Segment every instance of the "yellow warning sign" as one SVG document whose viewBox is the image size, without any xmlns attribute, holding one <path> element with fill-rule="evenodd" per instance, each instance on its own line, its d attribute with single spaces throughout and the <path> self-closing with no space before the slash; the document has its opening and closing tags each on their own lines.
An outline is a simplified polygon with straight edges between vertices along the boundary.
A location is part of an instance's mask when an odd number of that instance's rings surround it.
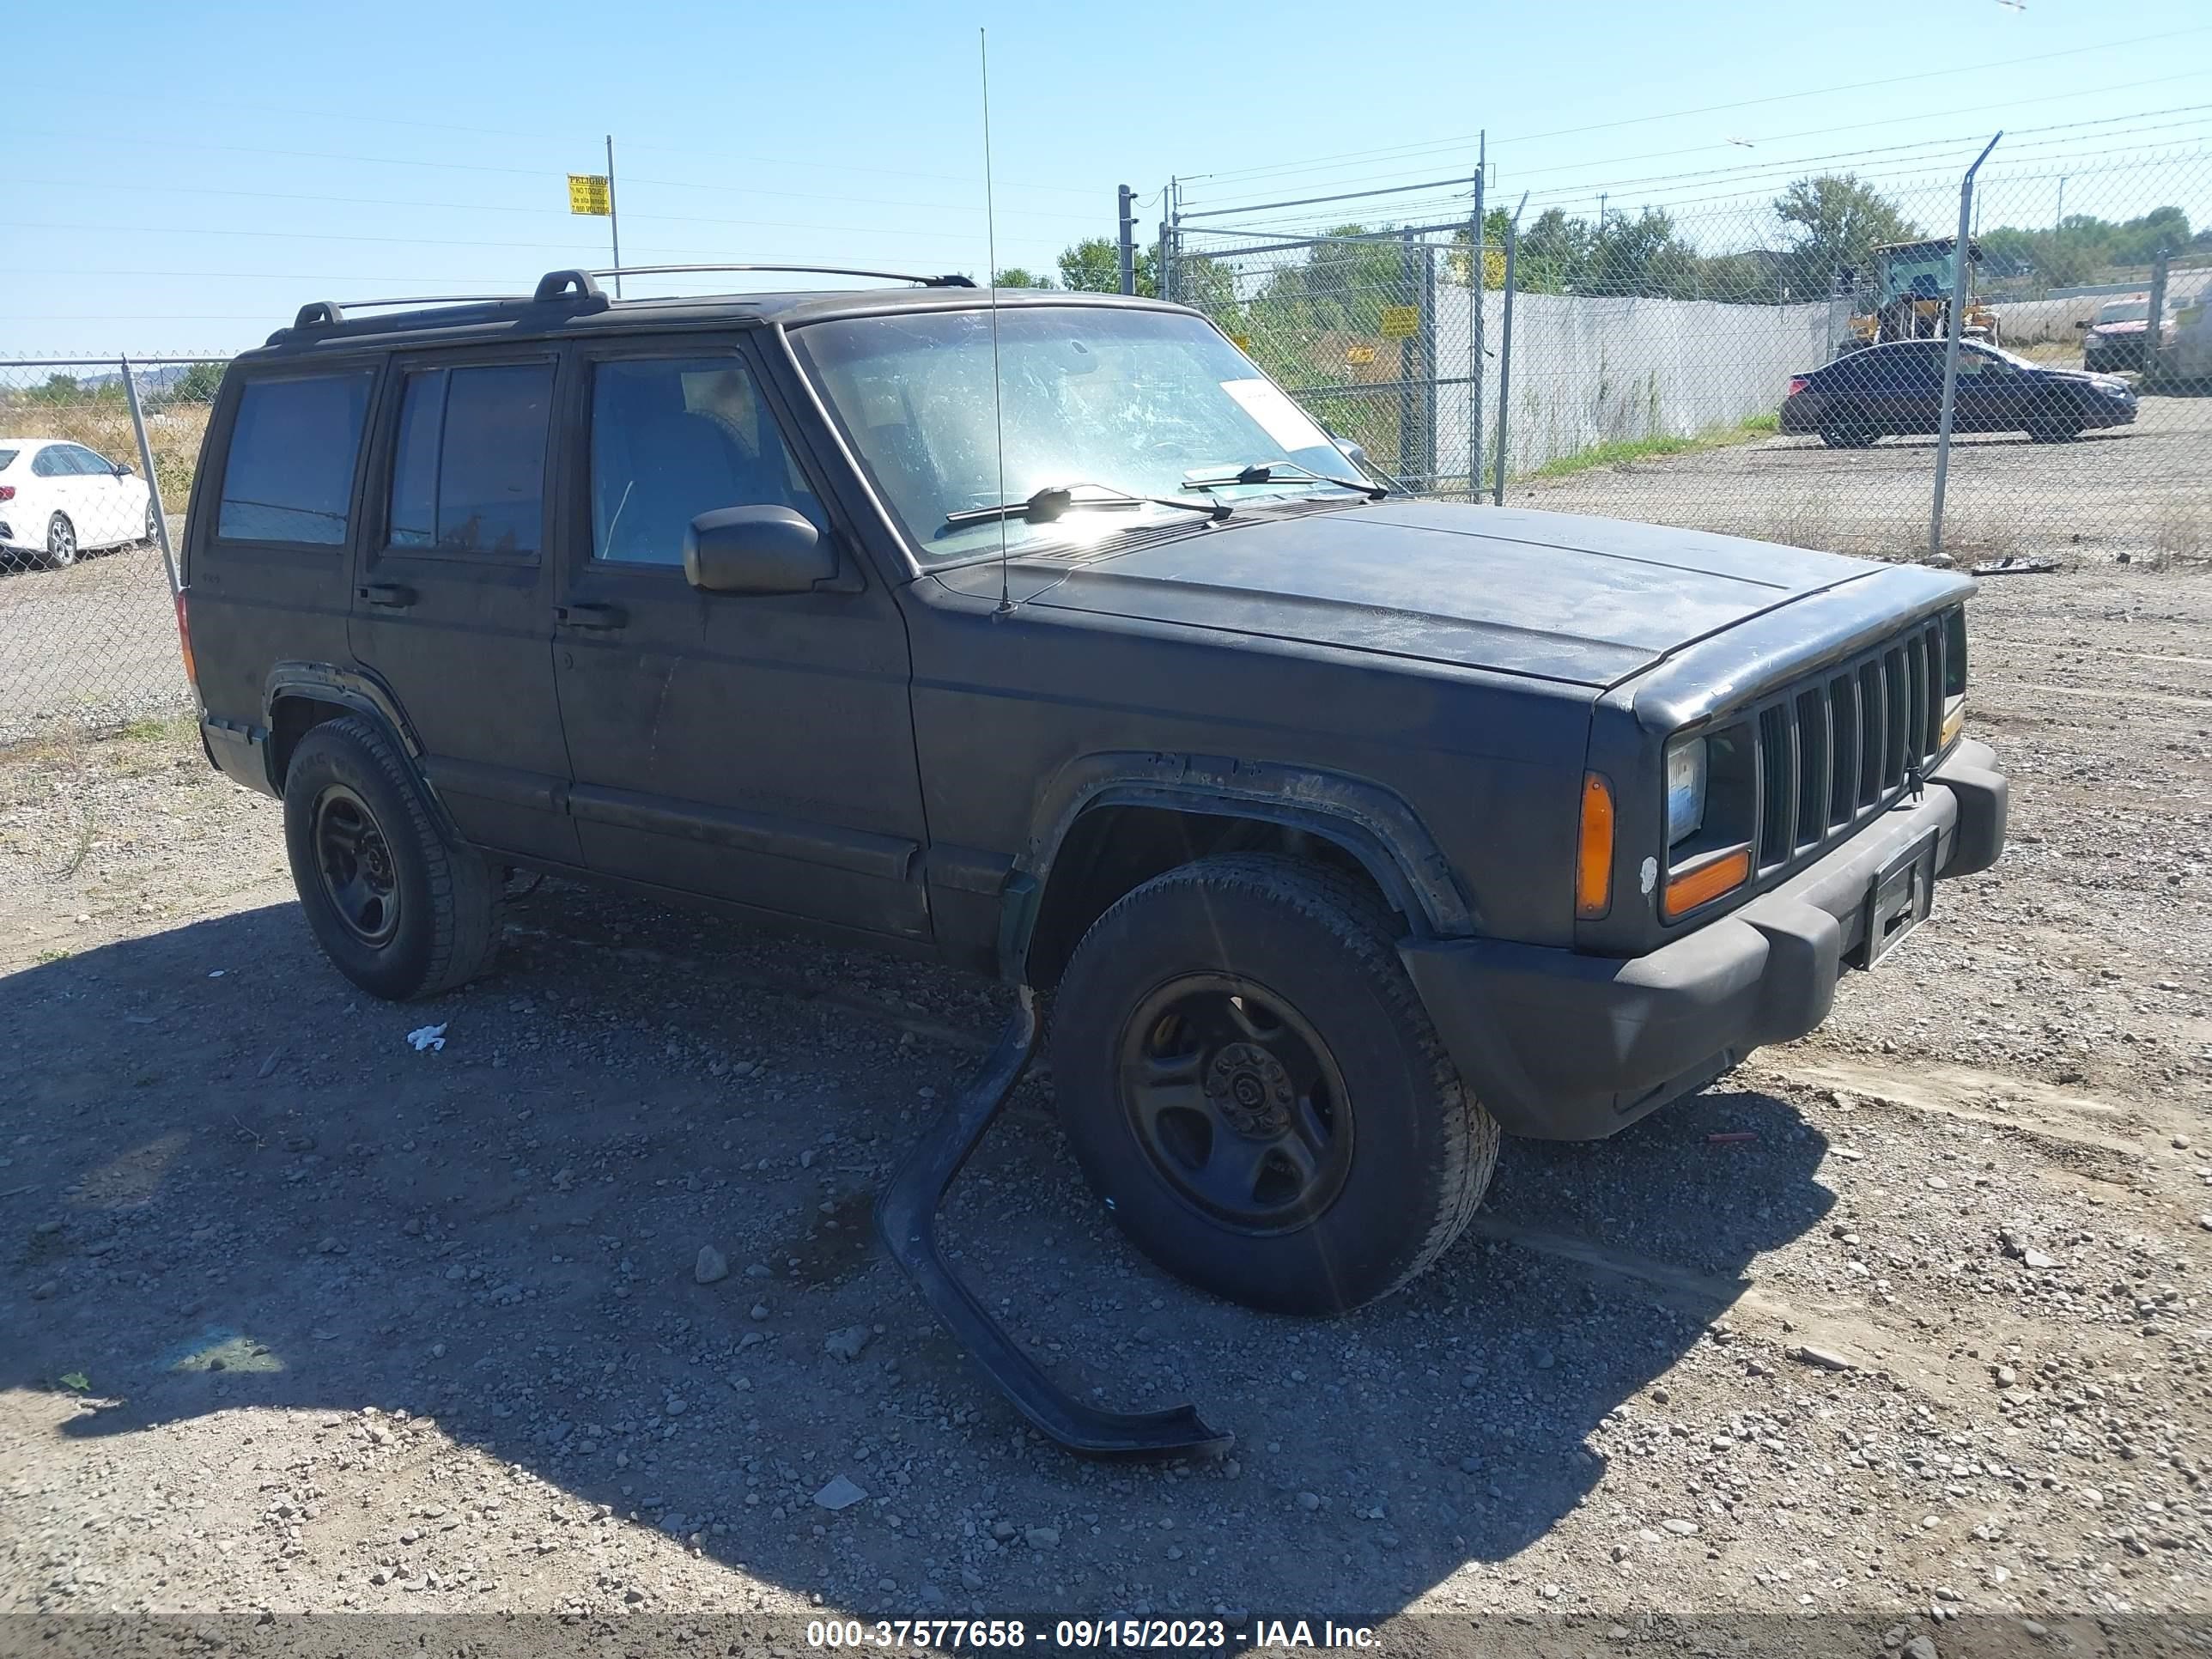
<svg viewBox="0 0 2212 1659">
<path fill-rule="evenodd" d="M 572 215 L 606 216 L 611 214 L 610 179 L 606 175 L 570 174 L 568 178 L 569 209 Z"/>
<path fill-rule="evenodd" d="M 1346 360 L 1348 367 L 1367 367 L 1374 364 L 1377 356 L 1377 348 L 1371 344 L 1355 344 L 1347 348 Z"/>
<path fill-rule="evenodd" d="M 1417 332 L 1419 325 L 1419 307 L 1411 305 L 1394 305 L 1382 307 L 1381 330 L 1384 337 L 1389 339 L 1401 339 L 1412 337 Z"/>
</svg>

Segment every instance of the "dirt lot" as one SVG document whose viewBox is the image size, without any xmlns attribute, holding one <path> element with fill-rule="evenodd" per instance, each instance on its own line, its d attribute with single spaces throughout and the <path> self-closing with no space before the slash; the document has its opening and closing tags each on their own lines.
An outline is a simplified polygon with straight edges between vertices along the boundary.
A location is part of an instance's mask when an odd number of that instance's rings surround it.
<svg viewBox="0 0 2212 1659">
<path fill-rule="evenodd" d="M 0 744 L 68 726 L 125 721 L 175 711 L 189 705 L 190 693 L 179 664 L 175 617 L 159 551 L 141 544 L 83 556 L 70 568 L 55 571 L 0 553 Z"/>
<path fill-rule="evenodd" d="M 2017 434 L 1964 434 L 1955 441 L 1947 488 L 1945 548 L 1962 560 L 2032 555 L 2086 562 L 2212 555 L 2212 495 L 2207 495 L 2206 462 L 2212 454 L 2212 398 L 2146 397 L 2135 425 L 2088 433 L 2072 444 L 2039 445 Z M 1762 441 L 1514 485 L 1507 497 L 1519 505 L 1642 519 L 1808 546 L 1890 556 L 1926 548 L 1935 463 L 1933 438 L 1887 438 L 1865 451 L 1829 451 L 1816 438 L 1775 437 Z"/>
<path fill-rule="evenodd" d="M 434 1005 L 396 1008 L 355 994 L 312 946 L 283 878 L 276 808 L 215 779 L 179 729 L 8 755 L 0 778 L 0 1630 L 94 1651 L 154 1650 L 159 1632 L 64 1617 L 115 1610 L 269 1615 L 305 1650 L 301 1612 L 568 1614 L 488 1630 L 599 1651 L 803 1650 L 802 1618 L 1079 1613 L 1381 1622 L 1395 1651 L 1573 1639 L 1554 1651 L 1884 1652 L 2153 1650 L 2212 1606 L 2212 1326 L 2198 1274 L 2211 1266 L 2212 577 L 2114 568 L 1990 583 L 1975 612 L 1970 729 L 1997 744 L 2015 782 L 2013 848 L 1996 872 L 1943 888 L 1934 918 L 1881 974 L 1848 981 L 1825 1030 L 1603 1145 L 1510 1145 L 1474 1231 L 1408 1292 L 1340 1323 L 1264 1318 L 1189 1293 L 1128 1251 L 1082 1188 L 1034 1076 L 964 1177 L 948 1227 L 964 1270 L 1060 1376 L 1119 1405 L 1189 1401 L 1240 1438 L 1226 1462 L 1170 1468 L 1081 1464 L 1039 1443 L 975 1381 L 873 1244 L 866 1212 L 889 1164 L 993 1034 L 1000 994 L 949 975 L 708 925 L 549 883 L 519 900 L 496 975 Z M 867 1495 L 834 1511 L 817 1498 L 839 1475 Z M 702 1245 L 726 1255 L 727 1278 L 696 1282 Z"/>
</svg>

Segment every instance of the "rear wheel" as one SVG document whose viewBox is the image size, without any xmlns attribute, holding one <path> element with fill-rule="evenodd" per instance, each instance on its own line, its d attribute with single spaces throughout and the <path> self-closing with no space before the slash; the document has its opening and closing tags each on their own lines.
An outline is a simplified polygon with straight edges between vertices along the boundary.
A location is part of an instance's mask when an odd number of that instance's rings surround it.
<svg viewBox="0 0 2212 1659">
<path fill-rule="evenodd" d="M 1829 411 L 1822 416 L 1818 428 L 1820 436 L 1824 444 L 1832 448 L 1864 448 L 1871 446 L 1880 435 L 1879 428 L 1860 410 L 1846 406 Z"/>
<path fill-rule="evenodd" d="M 475 850 L 447 842 L 404 757 L 383 733 L 362 718 L 349 716 L 316 726 L 302 738 L 289 764 L 284 789 L 286 846 L 297 892 L 310 927 L 333 965 L 366 991 L 397 1001 L 432 995 L 463 983 L 488 969 L 500 938 L 500 874 Z"/>
<path fill-rule="evenodd" d="M 50 520 L 46 540 L 46 561 L 52 568 L 61 568 L 73 565 L 78 556 L 78 543 L 73 524 L 64 514 L 55 513 Z"/>
<path fill-rule="evenodd" d="M 1231 1301 L 1277 1312 L 1342 1312 L 1394 1291 L 1426 1267 L 1464 1229 L 1489 1181 L 1498 1152 L 1498 1126 L 1465 1090 L 1398 959 L 1388 915 L 1362 888 L 1330 872 L 1279 857 L 1212 857 L 1168 872 L 1130 892 L 1093 926 L 1076 951 L 1056 998 L 1050 1057 L 1061 1119 L 1079 1161 L 1117 1223 L 1144 1253 L 1176 1276 Z"/>
</svg>

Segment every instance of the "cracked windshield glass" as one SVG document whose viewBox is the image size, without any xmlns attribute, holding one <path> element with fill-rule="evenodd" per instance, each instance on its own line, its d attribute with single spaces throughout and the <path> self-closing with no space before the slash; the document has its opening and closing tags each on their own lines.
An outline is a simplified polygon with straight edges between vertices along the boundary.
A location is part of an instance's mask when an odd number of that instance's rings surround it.
<svg viewBox="0 0 2212 1659">
<path fill-rule="evenodd" d="M 1355 477 L 1358 470 L 1310 416 L 1205 321 L 1170 313 L 1072 306 L 1004 307 L 998 315 L 998 350 L 1005 452 L 1002 489 L 994 409 L 992 319 L 988 310 L 908 313 L 820 323 L 793 331 L 793 341 L 885 502 L 925 562 L 997 551 L 1000 524 L 947 519 L 1054 489 L 1072 489 L 1076 501 L 1115 500 L 1116 511 L 1075 511 L 1034 523 L 1014 513 L 1005 520 L 1006 543 L 1013 549 L 1085 543 L 1182 514 L 1169 505 L 1115 498 L 1184 495 L 1194 504 L 1291 495 L 1354 495 L 1348 489 L 1284 469 L 1275 479 L 1246 483 L 1217 482 L 1255 465 L 1290 462 L 1312 472 Z"/>
</svg>

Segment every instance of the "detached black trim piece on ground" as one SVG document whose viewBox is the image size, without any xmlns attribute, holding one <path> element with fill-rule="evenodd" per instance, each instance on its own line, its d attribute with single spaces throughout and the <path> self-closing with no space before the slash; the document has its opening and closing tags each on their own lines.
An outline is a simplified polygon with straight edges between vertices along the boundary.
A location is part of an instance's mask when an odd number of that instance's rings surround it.
<svg viewBox="0 0 2212 1659">
<path fill-rule="evenodd" d="M 988 1376 L 1036 1428 L 1068 1451 L 1097 1457 L 1160 1459 L 1225 1453 L 1235 1436 L 1209 1428 L 1188 1404 L 1145 1413 L 1111 1413 L 1087 1406 L 1058 1386 L 1011 1338 L 947 1266 L 933 1234 L 935 1211 L 1017 1085 L 1036 1047 L 1037 1026 L 1033 989 L 1023 985 L 1006 1026 L 989 1054 L 903 1158 L 878 1200 L 875 1220 L 890 1255 Z"/>
</svg>

